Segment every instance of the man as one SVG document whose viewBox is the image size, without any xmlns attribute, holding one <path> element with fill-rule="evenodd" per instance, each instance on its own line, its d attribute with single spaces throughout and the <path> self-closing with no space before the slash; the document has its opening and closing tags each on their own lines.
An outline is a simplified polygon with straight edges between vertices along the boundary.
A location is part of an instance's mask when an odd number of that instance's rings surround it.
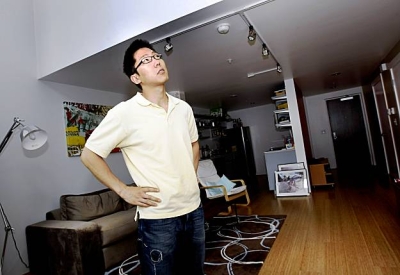
<svg viewBox="0 0 400 275">
<path fill-rule="evenodd" d="M 100 182 L 113 190 L 127 202 L 137 206 L 139 219 L 138 232 L 138 248 L 142 274 L 203 274 L 203 267 L 205 252 L 204 215 L 201 203 L 196 173 L 199 160 L 198 134 L 192 109 L 187 103 L 166 93 L 165 84 L 169 77 L 166 65 L 162 58 L 146 40 L 135 40 L 125 52 L 124 63 L 124 71 L 131 81 L 142 89 L 142 92 L 112 108 L 87 141 L 81 159 L 84 164 Z M 104 160 L 115 146 L 120 148 L 129 171 L 138 187 L 128 186 L 116 177 Z"/>
</svg>

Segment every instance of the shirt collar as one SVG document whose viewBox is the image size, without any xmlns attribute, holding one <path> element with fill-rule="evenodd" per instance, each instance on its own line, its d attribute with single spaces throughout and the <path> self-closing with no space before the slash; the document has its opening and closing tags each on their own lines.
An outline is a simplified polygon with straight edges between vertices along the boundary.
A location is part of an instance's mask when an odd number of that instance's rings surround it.
<svg viewBox="0 0 400 275">
<path fill-rule="evenodd" d="M 152 103 L 145 98 L 143 96 L 141 92 L 137 92 L 135 96 L 137 103 L 143 106 L 147 106 L 151 104 Z"/>
<path fill-rule="evenodd" d="M 148 106 L 152 104 L 152 102 L 151 102 L 144 97 L 143 96 L 141 92 L 137 92 L 135 96 L 137 103 L 143 106 Z M 168 101 L 169 102 L 169 106 L 174 106 L 178 104 L 179 104 L 179 99 L 175 98 L 177 97 L 172 96 L 167 93 Z"/>
<path fill-rule="evenodd" d="M 169 101 L 169 106 L 174 105 L 175 105 L 179 104 L 180 100 L 179 99 L 175 97 L 170 95 L 167 93 L 167 94 Z"/>
</svg>

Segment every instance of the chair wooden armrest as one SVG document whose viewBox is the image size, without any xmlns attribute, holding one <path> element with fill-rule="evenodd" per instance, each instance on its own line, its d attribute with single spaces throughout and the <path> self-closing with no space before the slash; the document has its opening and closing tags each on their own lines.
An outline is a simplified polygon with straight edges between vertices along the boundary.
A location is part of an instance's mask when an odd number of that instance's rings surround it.
<svg viewBox="0 0 400 275">
<path fill-rule="evenodd" d="M 209 189 L 218 188 L 222 188 L 223 193 L 226 200 L 229 201 L 229 199 L 227 191 L 225 187 L 226 186 L 221 185 L 218 185 L 214 186 L 200 186 L 201 189 Z M 221 196 L 217 196 L 219 197 L 215 197 L 218 198 L 223 197 Z M 211 197 L 210 199 L 212 199 Z"/>
<path fill-rule="evenodd" d="M 230 181 L 237 183 L 235 182 L 239 182 L 243 185 L 241 186 L 245 186 L 246 185 L 243 179 L 235 179 Z"/>
</svg>

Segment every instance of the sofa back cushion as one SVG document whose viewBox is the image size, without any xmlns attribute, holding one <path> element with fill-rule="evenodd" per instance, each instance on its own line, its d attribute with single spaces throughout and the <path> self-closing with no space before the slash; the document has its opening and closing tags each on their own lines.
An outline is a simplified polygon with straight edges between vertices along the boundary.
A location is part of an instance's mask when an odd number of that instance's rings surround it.
<svg viewBox="0 0 400 275">
<path fill-rule="evenodd" d="M 89 193 L 78 195 L 62 195 L 60 198 L 61 220 L 89 221 L 118 211 L 124 210 L 123 200 L 113 191 L 108 189 L 104 189 L 93 193 Z"/>
</svg>

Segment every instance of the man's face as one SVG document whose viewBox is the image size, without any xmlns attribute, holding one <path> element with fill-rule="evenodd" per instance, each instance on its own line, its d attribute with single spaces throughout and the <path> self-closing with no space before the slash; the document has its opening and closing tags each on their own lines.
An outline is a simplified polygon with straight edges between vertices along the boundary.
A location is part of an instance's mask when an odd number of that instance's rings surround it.
<svg viewBox="0 0 400 275">
<path fill-rule="evenodd" d="M 169 77 L 165 62 L 161 59 L 156 60 L 153 56 L 157 53 L 148 48 L 141 48 L 134 53 L 134 57 L 136 61 L 133 67 L 137 68 L 137 73 L 131 76 L 131 80 L 136 84 L 140 84 L 144 87 L 147 87 L 163 85 L 168 81 Z M 146 64 L 140 61 L 147 57 L 153 57 L 151 61 Z"/>
</svg>

